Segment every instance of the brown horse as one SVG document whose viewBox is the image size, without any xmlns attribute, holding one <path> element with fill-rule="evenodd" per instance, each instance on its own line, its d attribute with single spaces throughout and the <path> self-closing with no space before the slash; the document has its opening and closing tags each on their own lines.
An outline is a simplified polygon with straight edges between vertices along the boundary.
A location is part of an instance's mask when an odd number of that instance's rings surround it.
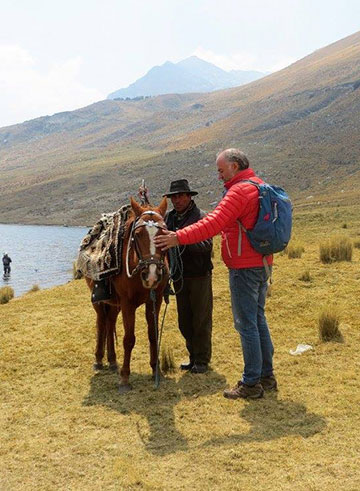
<svg viewBox="0 0 360 491">
<path fill-rule="evenodd" d="M 146 303 L 146 317 L 148 328 L 148 337 L 150 345 L 150 365 L 155 376 L 158 354 L 156 327 L 164 289 L 167 283 L 169 273 L 167 260 L 162 251 L 155 247 L 153 238 L 167 228 L 164 219 L 167 206 L 165 197 L 157 208 L 149 205 L 142 206 L 131 198 L 131 214 L 126 224 L 122 255 L 122 264 L 121 273 L 113 276 L 109 279 L 110 283 L 111 299 L 93 304 L 97 317 L 96 325 L 97 329 L 97 337 L 94 368 L 98 370 L 103 368 L 102 362 L 106 346 L 110 369 L 117 370 L 116 354 L 114 344 L 117 317 L 120 311 L 122 312 L 124 331 L 123 345 L 124 349 L 123 363 L 120 374 L 120 392 L 124 393 L 132 388 L 129 382 L 131 353 L 135 343 L 135 311 L 141 305 Z M 151 299 L 150 291 L 154 291 L 156 296 L 155 313 L 154 317 L 154 303 Z M 86 278 L 88 286 L 91 290 L 94 284 L 93 280 Z"/>
</svg>

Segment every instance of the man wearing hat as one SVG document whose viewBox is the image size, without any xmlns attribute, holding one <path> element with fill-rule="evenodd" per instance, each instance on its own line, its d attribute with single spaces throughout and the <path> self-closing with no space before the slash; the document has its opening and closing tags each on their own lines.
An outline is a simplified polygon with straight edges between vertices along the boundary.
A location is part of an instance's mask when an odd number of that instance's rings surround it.
<svg viewBox="0 0 360 491">
<path fill-rule="evenodd" d="M 213 267 L 211 260 L 212 246 L 212 238 L 194 244 L 181 247 L 170 251 L 170 263 L 173 277 L 176 296 L 179 329 L 186 341 L 186 346 L 189 353 L 189 362 L 181 364 L 181 370 L 188 370 L 192 373 L 206 373 L 211 356 L 212 312 L 213 305 L 212 284 L 212 278 L 211 274 Z M 176 231 L 196 222 L 207 214 L 197 207 L 192 197 L 199 194 L 195 191 L 191 190 L 187 179 L 180 179 L 171 182 L 169 191 L 162 195 L 170 198 L 174 208 L 166 215 L 166 223 L 169 230 Z"/>
</svg>

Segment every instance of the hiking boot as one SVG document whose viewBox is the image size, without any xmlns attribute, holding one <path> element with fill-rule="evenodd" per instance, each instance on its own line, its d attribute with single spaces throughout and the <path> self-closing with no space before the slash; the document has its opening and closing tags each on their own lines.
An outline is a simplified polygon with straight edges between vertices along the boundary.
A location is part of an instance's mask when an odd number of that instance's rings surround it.
<svg viewBox="0 0 360 491">
<path fill-rule="evenodd" d="M 264 394 L 264 390 L 260 382 L 252 386 L 247 385 L 240 381 L 234 387 L 229 389 L 225 389 L 223 394 L 225 398 L 234 399 L 242 398 L 245 399 L 253 399 L 262 398 Z"/>
<path fill-rule="evenodd" d="M 184 370 L 188 371 L 192 369 L 194 365 L 195 364 L 191 361 L 187 362 L 181 363 L 180 368 L 181 370 L 186 371 Z"/>
<path fill-rule="evenodd" d="M 194 364 L 190 371 L 190 373 L 195 374 L 202 374 L 207 372 L 208 370 L 208 365 L 206 364 Z"/>
<path fill-rule="evenodd" d="M 277 382 L 274 376 L 273 375 L 266 377 L 262 377 L 260 380 L 260 382 L 262 386 L 265 391 L 276 390 L 277 390 Z"/>
</svg>

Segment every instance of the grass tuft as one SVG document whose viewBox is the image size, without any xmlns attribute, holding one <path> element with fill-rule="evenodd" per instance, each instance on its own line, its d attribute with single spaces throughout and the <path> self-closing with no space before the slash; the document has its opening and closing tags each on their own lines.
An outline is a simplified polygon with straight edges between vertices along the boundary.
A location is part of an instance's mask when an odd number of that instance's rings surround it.
<svg viewBox="0 0 360 491">
<path fill-rule="evenodd" d="M 0 289 L 0 304 L 5 304 L 9 302 L 13 297 L 14 299 L 14 292 L 13 288 L 9 287 L 10 286 L 6 286 L 1 288 Z"/>
<path fill-rule="evenodd" d="M 171 348 L 167 346 L 163 346 L 161 350 L 161 371 L 165 374 L 174 372 L 176 368 L 173 351 L 172 348 Z"/>
<path fill-rule="evenodd" d="M 354 239 L 353 246 L 355 248 L 360 249 L 360 239 L 356 239 L 355 241 Z"/>
<path fill-rule="evenodd" d="M 311 282 L 312 280 L 312 278 L 309 270 L 307 269 L 299 276 L 299 280 L 306 282 Z"/>
<path fill-rule="evenodd" d="M 34 284 L 28 291 L 27 293 L 31 293 L 36 292 L 40 290 L 40 288 L 38 284 Z"/>
<path fill-rule="evenodd" d="M 300 244 L 294 243 L 296 244 L 292 244 L 288 245 L 287 250 L 287 254 L 289 259 L 297 258 L 301 258 L 302 254 L 305 250 L 304 246 Z"/>
<path fill-rule="evenodd" d="M 348 237 L 344 236 L 335 236 L 327 240 L 320 243 L 320 260 L 325 264 L 341 261 L 351 261 L 352 259 L 353 245 L 351 241 Z"/>
<path fill-rule="evenodd" d="M 326 342 L 332 341 L 341 342 L 343 341 L 343 337 L 339 328 L 340 322 L 340 315 L 339 311 L 337 307 L 331 306 L 327 306 L 320 312 L 318 321 L 319 331 L 319 337 L 321 341 Z"/>
</svg>

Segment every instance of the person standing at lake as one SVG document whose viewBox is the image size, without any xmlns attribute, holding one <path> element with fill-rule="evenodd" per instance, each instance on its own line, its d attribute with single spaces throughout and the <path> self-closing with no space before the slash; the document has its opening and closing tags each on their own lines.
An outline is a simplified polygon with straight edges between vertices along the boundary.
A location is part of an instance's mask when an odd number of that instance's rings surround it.
<svg viewBox="0 0 360 491">
<path fill-rule="evenodd" d="M 213 304 L 212 281 L 212 271 L 213 267 L 211 259 L 212 247 L 212 239 L 206 239 L 170 252 L 170 264 L 172 272 L 176 297 L 179 330 L 185 339 L 187 350 L 189 354 L 189 361 L 180 364 L 180 369 L 189 371 L 194 374 L 204 373 L 208 371 L 212 350 L 212 316 Z M 165 221 L 168 229 L 174 232 L 196 222 L 205 216 L 205 212 L 199 209 L 193 199 L 199 192 L 190 189 L 187 179 L 180 179 L 171 182 L 169 191 L 163 195 L 171 200 L 174 209 L 166 214 Z M 147 199 L 147 188 L 140 188 L 140 195 L 145 194 Z"/>
<path fill-rule="evenodd" d="M 221 232 L 222 236 L 222 258 L 229 270 L 229 276 L 232 310 L 235 328 L 239 332 L 243 351 L 244 367 L 242 378 L 233 388 L 224 390 L 224 397 L 232 399 L 245 398 L 253 399 L 263 397 L 264 391 L 278 388 L 273 372 L 273 345 L 265 315 L 265 305 L 268 275 L 266 270 L 271 270 L 272 256 L 267 256 L 266 260 L 268 264 L 265 268 L 262 255 L 254 250 L 249 241 L 244 229 L 252 229 L 256 222 L 259 210 L 259 194 L 256 186 L 246 181 L 250 179 L 258 184 L 263 182 L 249 166 L 249 162 L 245 154 L 238 149 L 226 149 L 218 155 L 216 162 L 219 178 L 225 183 L 224 197 L 213 211 L 194 224 L 176 231 L 169 231 L 155 238 L 156 245 L 164 250 L 174 246 L 191 244 L 208 239 Z"/>
<path fill-rule="evenodd" d="M 192 373 L 206 373 L 211 359 L 212 313 L 213 305 L 212 282 L 212 272 L 213 266 L 211 261 L 212 245 L 212 239 L 206 239 L 177 250 L 170 258 L 183 265 L 182 278 L 179 277 L 180 271 L 174 283 L 176 295 L 179 328 L 186 342 L 186 346 L 189 354 L 189 362 L 181 364 L 180 369 L 188 370 Z M 169 230 L 176 231 L 196 222 L 205 216 L 205 212 L 199 209 L 192 198 L 199 193 L 190 189 L 188 181 L 185 179 L 181 179 L 171 182 L 169 191 L 163 195 L 171 200 L 173 208 L 166 216 L 166 224 Z"/>
<path fill-rule="evenodd" d="M 6 276 L 10 275 L 10 273 L 11 269 L 10 264 L 12 261 L 10 257 L 9 257 L 7 253 L 3 253 L 3 257 L 2 259 L 4 271 L 4 276 Z"/>
</svg>

